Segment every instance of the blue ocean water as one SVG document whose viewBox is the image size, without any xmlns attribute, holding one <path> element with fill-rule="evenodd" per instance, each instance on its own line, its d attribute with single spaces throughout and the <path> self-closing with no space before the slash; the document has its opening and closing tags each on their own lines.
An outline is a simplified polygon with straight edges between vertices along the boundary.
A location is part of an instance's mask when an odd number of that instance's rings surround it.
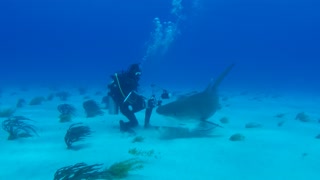
<svg viewBox="0 0 320 180">
<path fill-rule="evenodd" d="M 160 40 L 162 44 L 145 60 L 143 81 L 147 83 L 156 82 L 164 83 L 181 82 L 182 86 L 193 82 L 206 83 L 231 62 L 236 64 L 233 76 L 226 84 L 267 88 L 263 86 L 296 88 L 319 89 L 318 76 L 319 55 L 320 25 L 319 2 L 308 0 L 281 1 L 267 0 L 256 1 L 250 0 L 241 1 L 235 0 L 224 1 L 200 0 L 184 0 L 180 1 L 162 0 L 119 1 L 113 0 L 80 1 L 44 0 L 32 0 L 28 1 L 14 0 L 3 0 L 0 6 L 0 57 L 1 61 L 0 72 L 2 83 L 20 84 L 25 83 L 53 83 L 92 82 L 103 83 L 108 81 L 110 74 L 121 69 L 125 69 L 130 63 L 141 62 L 148 52 L 148 48 L 154 44 L 152 35 L 156 30 L 155 18 L 159 18 L 159 23 L 163 26 L 159 36 L 165 36 L 168 30 L 168 21 L 172 23 L 172 40 Z"/>
<path fill-rule="evenodd" d="M 0 179 L 50 179 L 58 168 L 81 162 L 109 164 L 132 157 L 128 150 L 142 149 L 134 155 L 150 156 L 143 170 L 136 174 L 130 172 L 128 179 L 207 179 L 214 176 L 220 179 L 318 179 L 319 149 L 319 106 L 320 12 L 320 1 L 312 0 L 129 0 L 0 0 L 0 111 L 2 123 L 9 120 L 13 114 L 17 117 L 25 116 L 31 119 L 40 135 L 13 142 L 8 140 L 8 131 L 4 128 L 0 132 L 2 170 L 0 174 Z M 161 130 L 155 132 L 142 129 L 145 116 L 144 111 L 136 113 L 140 125 L 136 130 L 138 136 L 128 135 L 119 131 L 119 119 L 126 119 L 120 114 L 116 116 L 108 114 L 108 109 L 102 109 L 105 114 L 90 119 L 86 117 L 82 101 L 93 98 L 102 106 L 101 100 L 106 94 L 106 86 L 110 81 L 110 75 L 120 70 L 125 70 L 131 63 L 141 63 L 142 69 L 141 87 L 145 88 L 152 84 L 167 89 L 175 95 L 169 101 L 183 97 L 180 88 L 187 91 L 204 88 L 212 79 L 217 77 L 225 68 L 234 63 L 234 67 L 219 89 L 220 105 L 214 108 L 218 112 L 208 121 L 217 123 L 224 127 L 215 129 L 213 138 L 205 136 L 212 131 L 193 131 L 198 129 L 197 122 L 174 121 L 155 112 L 152 114 L 151 123 Z M 72 123 L 80 123 L 89 124 L 94 133 L 90 138 L 84 140 L 76 151 L 67 151 L 62 137 Z M 58 108 L 63 103 L 69 103 L 78 109 L 71 122 L 62 123 Z M 59 99 L 57 93 L 71 92 L 71 98 L 67 101 Z M 46 96 L 46 101 L 40 106 L 29 105 L 33 98 L 40 98 L 42 102 Z M 240 142 L 231 142 L 229 138 L 240 133 Z M 162 133 L 171 138 L 164 140 L 158 137 Z M 89 91 L 81 95 L 78 88 Z M 146 96 L 149 89 L 140 91 Z M 21 99 L 23 108 L 17 106 Z M 248 124 L 255 127 L 247 128 Z"/>
</svg>

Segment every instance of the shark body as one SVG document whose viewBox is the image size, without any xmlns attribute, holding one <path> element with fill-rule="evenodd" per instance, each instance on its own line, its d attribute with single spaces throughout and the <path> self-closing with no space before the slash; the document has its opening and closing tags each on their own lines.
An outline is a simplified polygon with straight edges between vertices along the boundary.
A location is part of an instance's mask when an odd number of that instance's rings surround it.
<svg viewBox="0 0 320 180">
<path fill-rule="evenodd" d="M 212 82 L 208 85 L 206 89 L 201 92 L 190 95 L 187 95 L 182 98 L 176 100 L 167 104 L 162 105 L 157 108 L 156 111 L 158 114 L 166 116 L 175 118 L 180 120 L 184 120 L 191 119 L 196 120 L 205 121 L 215 114 L 215 113 L 220 107 L 219 101 L 219 97 L 217 93 L 217 89 L 219 85 L 220 85 L 222 81 L 232 69 L 234 66 L 234 64 L 231 64 L 221 73 L 216 80 L 217 81 Z"/>
</svg>

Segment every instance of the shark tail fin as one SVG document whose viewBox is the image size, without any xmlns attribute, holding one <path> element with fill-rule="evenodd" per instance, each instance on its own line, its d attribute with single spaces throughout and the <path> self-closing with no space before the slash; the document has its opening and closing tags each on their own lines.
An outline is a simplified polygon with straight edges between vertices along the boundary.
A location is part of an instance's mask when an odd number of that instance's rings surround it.
<svg viewBox="0 0 320 180">
<path fill-rule="evenodd" d="M 215 82 L 210 85 L 207 89 L 208 90 L 213 90 L 217 88 L 221 83 L 226 76 L 227 76 L 234 66 L 236 64 L 232 64 L 228 66 L 218 77 L 215 81 Z"/>
</svg>

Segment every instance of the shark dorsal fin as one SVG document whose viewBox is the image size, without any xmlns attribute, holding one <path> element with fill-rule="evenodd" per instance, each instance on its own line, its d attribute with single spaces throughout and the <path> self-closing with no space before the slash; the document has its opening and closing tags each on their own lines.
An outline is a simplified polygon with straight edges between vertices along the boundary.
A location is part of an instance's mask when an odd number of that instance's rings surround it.
<svg viewBox="0 0 320 180">
<path fill-rule="evenodd" d="M 228 66 L 218 77 L 215 81 L 210 83 L 206 89 L 206 91 L 212 91 L 216 89 L 221 83 L 223 80 L 228 74 L 232 69 L 234 66 L 234 64 L 232 64 Z"/>
</svg>

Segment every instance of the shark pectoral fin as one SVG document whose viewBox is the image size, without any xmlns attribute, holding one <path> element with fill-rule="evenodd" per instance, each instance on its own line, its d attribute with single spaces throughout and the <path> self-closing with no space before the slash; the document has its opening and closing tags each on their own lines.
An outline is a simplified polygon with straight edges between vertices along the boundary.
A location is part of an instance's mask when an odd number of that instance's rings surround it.
<svg viewBox="0 0 320 180">
<path fill-rule="evenodd" d="M 213 125 L 217 127 L 223 128 L 224 127 L 216 123 L 206 120 L 202 120 L 202 122 L 203 122 Z"/>
</svg>

